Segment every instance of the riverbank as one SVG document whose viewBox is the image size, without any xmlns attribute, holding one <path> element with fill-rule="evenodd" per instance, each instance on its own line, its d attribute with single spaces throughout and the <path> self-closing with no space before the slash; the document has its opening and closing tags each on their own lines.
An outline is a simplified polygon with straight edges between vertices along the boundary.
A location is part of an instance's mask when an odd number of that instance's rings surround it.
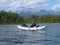
<svg viewBox="0 0 60 45">
<path fill-rule="evenodd" d="M 21 23 L 15 22 L 0 22 L 0 24 L 19 24 Z"/>
<path fill-rule="evenodd" d="M 15 22 L 0 22 L 0 24 L 21 24 L 23 23 Z M 36 23 L 39 24 L 60 24 L 60 23 Z M 30 23 L 24 23 L 27 24 L 32 24 Z"/>
</svg>

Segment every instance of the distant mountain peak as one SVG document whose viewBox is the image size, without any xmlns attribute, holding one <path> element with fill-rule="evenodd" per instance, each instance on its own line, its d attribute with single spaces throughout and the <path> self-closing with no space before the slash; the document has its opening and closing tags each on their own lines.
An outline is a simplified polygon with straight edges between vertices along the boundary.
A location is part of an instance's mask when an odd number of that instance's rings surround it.
<svg viewBox="0 0 60 45">
<path fill-rule="evenodd" d="M 60 14 L 60 11 L 48 10 L 43 10 L 43 9 L 38 11 L 31 9 L 27 9 L 27 12 L 25 8 L 25 10 L 20 11 L 20 15 L 24 17 L 26 17 L 32 15 L 43 15 L 48 14 L 52 14 L 57 15 L 55 14 Z"/>
</svg>

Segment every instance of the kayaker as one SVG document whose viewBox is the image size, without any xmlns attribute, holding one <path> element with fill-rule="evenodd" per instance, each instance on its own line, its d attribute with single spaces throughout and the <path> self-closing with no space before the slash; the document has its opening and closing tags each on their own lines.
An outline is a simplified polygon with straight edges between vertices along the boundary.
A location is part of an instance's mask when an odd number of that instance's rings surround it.
<svg viewBox="0 0 60 45">
<path fill-rule="evenodd" d="M 23 28 L 24 27 L 28 27 L 28 25 L 24 23 L 22 23 Z"/>
<path fill-rule="evenodd" d="M 34 21 L 33 21 L 30 27 L 32 27 L 36 26 L 36 22 Z"/>
</svg>

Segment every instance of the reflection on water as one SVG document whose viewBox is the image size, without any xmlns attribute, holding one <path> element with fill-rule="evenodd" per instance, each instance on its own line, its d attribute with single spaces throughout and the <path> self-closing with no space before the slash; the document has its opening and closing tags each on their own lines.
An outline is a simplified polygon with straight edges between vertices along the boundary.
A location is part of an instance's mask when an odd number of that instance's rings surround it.
<svg viewBox="0 0 60 45">
<path fill-rule="evenodd" d="M 0 25 L 0 45 L 60 45 L 60 24 L 45 24 L 47 25 L 44 31 L 33 31 L 19 30 L 17 26 L 18 25 Z"/>
</svg>

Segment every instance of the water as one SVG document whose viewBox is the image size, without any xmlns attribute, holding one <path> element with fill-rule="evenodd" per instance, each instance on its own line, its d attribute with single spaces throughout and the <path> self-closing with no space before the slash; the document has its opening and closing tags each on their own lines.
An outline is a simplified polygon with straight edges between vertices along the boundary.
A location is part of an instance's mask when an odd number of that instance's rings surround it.
<svg viewBox="0 0 60 45">
<path fill-rule="evenodd" d="M 19 30 L 17 26 L 18 25 L 0 25 L 0 45 L 60 45 L 60 24 L 40 24 L 42 25 L 46 25 L 46 27 L 44 31 L 29 31 Z"/>
</svg>

